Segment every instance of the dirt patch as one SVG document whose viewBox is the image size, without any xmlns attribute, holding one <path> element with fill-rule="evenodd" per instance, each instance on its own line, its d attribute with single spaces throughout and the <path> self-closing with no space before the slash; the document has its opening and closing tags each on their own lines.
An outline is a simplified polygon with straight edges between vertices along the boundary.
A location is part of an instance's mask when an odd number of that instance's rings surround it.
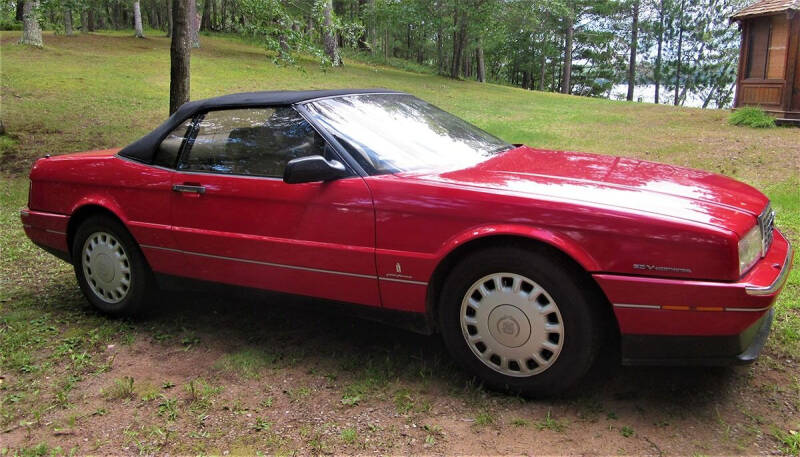
<svg viewBox="0 0 800 457">
<path fill-rule="evenodd" d="M 301 453 L 550 454 L 717 454 L 762 454 L 778 451 L 780 444 L 772 435 L 772 427 L 784 430 L 797 426 L 798 398 L 795 361 L 776 360 L 768 352 L 753 366 L 725 369 L 672 369 L 622 368 L 606 361 L 594 370 L 582 387 L 563 399 L 527 400 L 486 392 L 450 363 L 437 338 L 420 336 L 373 323 L 330 314 L 290 301 L 245 301 L 214 297 L 170 295 L 145 319 L 130 323 L 130 332 L 111 339 L 98 349 L 92 360 L 108 369 L 83 373 L 61 406 L 48 408 L 35 420 L 1 435 L 13 449 L 43 443 L 82 453 L 110 454 L 157 453 Z M 51 404 L 66 372 L 54 370 L 42 380 L 44 394 L 38 401 Z M 52 298 L 81 305 L 75 289 L 55 290 Z M 119 387 L 132 379 L 131 389 Z"/>
</svg>

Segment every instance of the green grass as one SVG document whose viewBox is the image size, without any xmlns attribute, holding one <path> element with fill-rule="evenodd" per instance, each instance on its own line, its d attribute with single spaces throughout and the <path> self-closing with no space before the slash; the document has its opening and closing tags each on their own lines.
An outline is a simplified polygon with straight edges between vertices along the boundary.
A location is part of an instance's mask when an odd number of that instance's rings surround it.
<svg viewBox="0 0 800 457">
<path fill-rule="evenodd" d="M 544 418 L 540 421 L 536 423 L 536 427 L 540 430 L 550 430 L 556 432 L 563 432 L 567 425 L 565 421 L 561 420 L 557 420 L 553 418 L 551 410 L 548 410 Z"/>
<path fill-rule="evenodd" d="M 356 442 L 358 438 L 357 430 L 353 428 L 345 428 L 340 432 L 340 436 L 343 441 L 348 444 L 352 444 Z"/>
<path fill-rule="evenodd" d="M 114 380 L 113 384 L 103 391 L 105 397 L 111 400 L 132 399 L 135 395 L 134 378 L 127 376 Z"/>
<path fill-rule="evenodd" d="M 731 114 L 729 118 L 729 124 L 737 126 L 745 126 L 755 128 L 773 128 L 776 126 L 775 119 L 760 108 L 754 107 L 744 107 L 738 109 Z"/>
<path fill-rule="evenodd" d="M 496 420 L 494 415 L 490 411 L 486 410 L 481 410 L 475 417 L 474 421 L 475 425 L 482 426 L 486 426 L 494 424 Z"/>
<path fill-rule="evenodd" d="M 787 432 L 778 429 L 774 429 L 772 435 L 783 445 L 783 450 L 786 454 L 796 456 L 800 455 L 800 435 L 796 430 L 791 430 Z"/>
<path fill-rule="evenodd" d="M 247 347 L 224 355 L 215 365 L 216 368 L 225 371 L 238 374 L 247 378 L 257 378 L 264 369 L 274 364 L 277 359 L 277 356 L 265 350 L 251 347 Z"/>
</svg>

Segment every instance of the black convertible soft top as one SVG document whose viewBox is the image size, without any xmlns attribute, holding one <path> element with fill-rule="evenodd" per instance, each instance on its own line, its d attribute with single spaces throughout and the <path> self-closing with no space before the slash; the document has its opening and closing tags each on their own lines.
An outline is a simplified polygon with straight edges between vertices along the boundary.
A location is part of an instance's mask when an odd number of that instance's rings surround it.
<svg viewBox="0 0 800 457">
<path fill-rule="evenodd" d="M 186 120 L 196 115 L 210 110 L 252 107 L 277 106 L 285 106 L 326 97 L 376 93 L 403 93 L 394 90 L 380 89 L 347 89 L 300 91 L 271 91 L 240 93 L 193 101 L 185 103 L 162 124 L 148 134 L 119 151 L 119 155 L 127 158 L 146 163 L 152 163 L 157 147 L 168 134 Z"/>
</svg>

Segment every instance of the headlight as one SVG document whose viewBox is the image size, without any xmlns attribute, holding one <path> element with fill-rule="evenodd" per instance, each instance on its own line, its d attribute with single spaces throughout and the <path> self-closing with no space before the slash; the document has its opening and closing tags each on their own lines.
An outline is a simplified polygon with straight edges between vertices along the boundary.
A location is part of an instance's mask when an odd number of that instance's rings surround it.
<svg viewBox="0 0 800 457">
<path fill-rule="evenodd" d="M 757 224 L 740 240 L 738 245 L 739 257 L 739 265 L 740 275 L 742 275 L 746 272 L 758 261 L 761 256 L 762 246 L 762 237 L 760 228 Z"/>
</svg>

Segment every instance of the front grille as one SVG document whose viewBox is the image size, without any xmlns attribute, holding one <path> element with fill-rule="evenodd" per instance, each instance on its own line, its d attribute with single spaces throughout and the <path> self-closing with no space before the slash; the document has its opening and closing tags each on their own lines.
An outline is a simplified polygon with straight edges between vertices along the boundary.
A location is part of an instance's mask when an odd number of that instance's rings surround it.
<svg viewBox="0 0 800 457">
<path fill-rule="evenodd" d="M 775 214 L 769 203 L 768 204 L 762 213 L 758 216 L 758 222 L 762 236 L 762 257 L 767 253 L 772 243 L 773 239 L 774 220 Z"/>
</svg>

